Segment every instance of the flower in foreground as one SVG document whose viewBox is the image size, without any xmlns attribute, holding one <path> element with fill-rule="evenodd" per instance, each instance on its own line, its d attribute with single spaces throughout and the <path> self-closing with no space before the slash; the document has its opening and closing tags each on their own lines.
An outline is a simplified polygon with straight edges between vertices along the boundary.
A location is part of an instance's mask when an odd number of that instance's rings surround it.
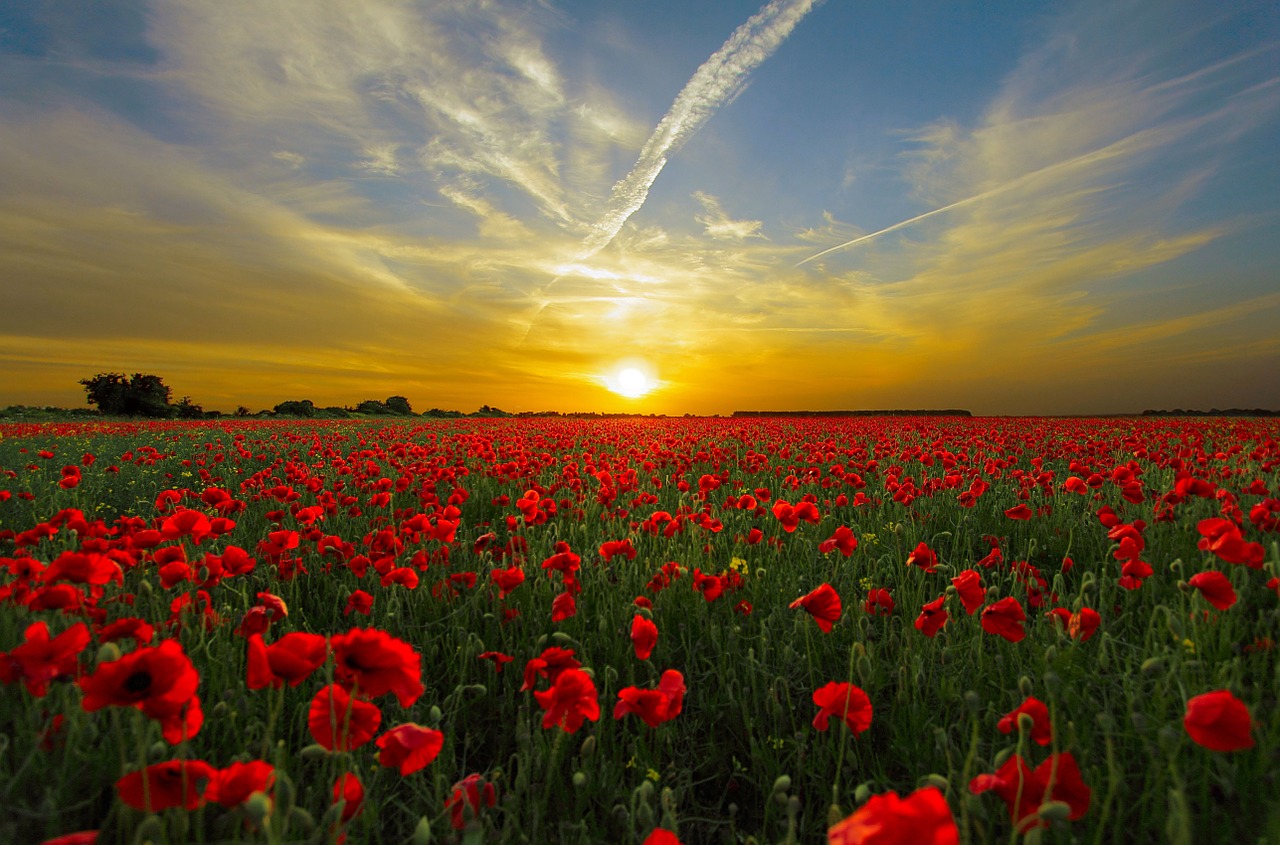
<svg viewBox="0 0 1280 845">
<path fill-rule="evenodd" d="M 657 689 L 651 690 L 628 687 L 621 689 L 618 694 L 619 700 L 612 715 L 616 721 L 631 713 L 635 714 L 651 727 L 655 727 L 664 722 L 671 720 L 681 712 L 686 689 L 682 673 L 669 669 L 663 673 Z"/>
<path fill-rule="evenodd" d="M 1210 570 L 1195 574 L 1188 580 L 1188 584 L 1197 590 L 1206 601 L 1218 610 L 1226 610 L 1236 603 L 1237 597 L 1230 580 L 1222 573 L 1215 570 Z"/>
<path fill-rule="evenodd" d="M 540 706 L 546 711 L 542 723 L 544 730 L 558 726 L 568 733 L 574 733 L 588 719 L 595 721 L 599 718 L 598 694 L 591 676 L 580 669 L 574 668 L 561 672 L 550 689 L 543 691 L 535 691 L 534 696 Z"/>
<path fill-rule="evenodd" d="M 380 630 L 353 628 L 346 633 L 332 636 L 330 642 L 335 660 L 335 677 L 343 684 L 358 684 L 360 693 L 370 697 L 376 697 L 392 691 L 402 707 L 410 707 L 425 690 L 421 682 L 421 658 L 411 645 Z"/>
<path fill-rule="evenodd" d="M 640 660 L 648 660 L 656 644 L 658 636 L 658 630 L 654 622 L 637 613 L 633 618 L 630 635 L 636 658 Z"/>
<path fill-rule="evenodd" d="M 1004 715 L 999 721 L 997 727 L 1003 734 L 1009 734 L 1017 730 L 1020 715 L 1027 715 L 1031 721 L 1030 738 L 1039 745 L 1046 746 L 1050 744 L 1052 737 L 1052 730 L 1049 711 L 1045 703 L 1034 697 L 1028 697 L 1016 709 Z"/>
<path fill-rule="evenodd" d="M 203 722 L 203 715 L 196 692 L 199 676 L 178 640 L 170 639 L 155 647 L 141 647 L 117 660 L 100 664 L 93 674 L 80 679 L 79 684 L 83 692 L 82 707 L 87 712 L 93 712 L 107 706 L 134 707 L 161 724 L 163 737 L 171 744 L 176 744 L 197 734 Z"/>
<path fill-rule="evenodd" d="M 1012 755 L 996 773 L 979 775 L 971 780 L 969 786 L 970 792 L 976 795 L 991 790 L 1005 801 L 1016 830 L 1020 831 L 1045 824 L 1037 815 L 1040 805 L 1049 801 L 1062 801 L 1069 806 L 1068 819 L 1075 820 L 1081 818 L 1088 810 L 1091 800 L 1091 789 L 1084 783 L 1078 766 L 1071 752 L 1063 752 L 1045 759 L 1033 772 L 1020 755 Z M 1051 777 L 1053 781 L 1052 791 L 1048 789 Z"/>
<path fill-rule="evenodd" d="M 829 633 L 832 629 L 835 622 L 839 620 L 842 610 L 841 599 L 835 589 L 828 583 L 824 583 L 812 591 L 790 603 L 789 608 L 794 609 L 800 607 L 807 611 L 814 619 L 820 629 L 825 633 Z"/>
<path fill-rule="evenodd" d="M 266 645 L 261 634 L 252 634 L 248 639 L 247 682 L 248 689 L 259 689 L 269 686 L 280 687 L 287 681 L 290 686 L 297 686 L 326 661 L 328 654 L 328 642 L 323 635 L 301 632 L 289 632 L 270 645 Z"/>
<path fill-rule="evenodd" d="M 362 746 L 374 736 L 381 721 L 381 711 L 376 705 L 351 696 L 346 689 L 337 684 L 330 684 L 319 691 L 311 701 L 308 714 L 308 727 L 312 736 L 320 745 L 329 750 L 348 751 Z"/>
<path fill-rule="evenodd" d="M 274 779 L 274 766 L 260 759 L 246 762 L 236 762 L 227 767 L 214 772 L 205 790 L 205 800 L 210 803 L 216 803 L 229 808 L 241 805 L 255 792 L 266 792 L 270 787 Z"/>
<path fill-rule="evenodd" d="M 443 746 L 444 735 L 440 731 L 423 727 L 413 723 L 407 723 L 391 729 L 377 739 L 376 744 L 381 749 L 378 760 L 381 765 L 388 767 L 397 767 L 402 776 L 406 776 L 423 768 L 435 759 Z"/>
<path fill-rule="evenodd" d="M 215 774 L 214 768 L 202 760 L 172 760 L 148 766 L 144 769 L 124 775 L 115 784 L 117 792 L 123 802 L 132 808 L 146 812 L 156 812 L 175 807 L 193 811 L 204 803 L 206 784 Z"/>
<path fill-rule="evenodd" d="M 915 628 L 920 631 L 926 636 L 931 638 L 935 636 L 940 628 L 949 620 L 949 612 L 944 608 L 945 594 L 925 604 L 914 623 Z"/>
<path fill-rule="evenodd" d="M 49 682 L 61 676 L 73 676 L 79 674 L 79 656 L 91 639 L 88 627 L 81 621 L 51 639 L 45 621 L 36 621 L 25 629 L 23 643 L 7 653 L 0 652 L 0 682 L 11 683 L 21 680 L 31 695 L 42 698 L 47 692 Z"/>
<path fill-rule="evenodd" d="M 1247 706 L 1228 690 L 1222 689 L 1195 696 L 1188 701 L 1183 723 L 1187 732 L 1196 743 L 1212 751 L 1231 752 L 1252 748 L 1256 743 L 1251 735 L 1252 723 Z"/>
<path fill-rule="evenodd" d="M 1011 642 L 1019 642 L 1026 637 L 1022 624 L 1026 618 L 1025 612 L 1016 598 L 1009 596 L 987 607 L 981 614 L 981 627 L 988 633 L 997 635 Z"/>
<path fill-rule="evenodd" d="M 663 828 L 655 828 L 646 838 L 641 845 L 682 845 L 675 833 Z"/>
<path fill-rule="evenodd" d="M 959 845 L 959 832 L 946 800 L 939 789 L 929 786 L 917 790 L 902 799 L 893 791 L 872 797 L 851 815 L 828 830 L 827 845 Z"/>
<path fill-rule="evenodd" d="M 872 719 L 873 709 L 868 695 L 860 688 L 847 682 L 838 682 L 832 681 L 815 691 L 812 696 L 814 704 L 821 708 L 813 721 L 813 726 L 820 731 L 827 730 L 830 717 L 834 716 L 844 721 L 854 735 L 869 729 Z"/>
<path fill-rule="evenodd" d="M 487 782 L 478 774 L 471 774 L 454 785 L 451 795 L 445 802 L 445 808 L 450 811 L 451 828 L 459 831 L 464 827 L 467 816 L 478 817 L 483 807 L 494 807 L 496 802 L 496 792 L 493 784 Z"/>
</svg>

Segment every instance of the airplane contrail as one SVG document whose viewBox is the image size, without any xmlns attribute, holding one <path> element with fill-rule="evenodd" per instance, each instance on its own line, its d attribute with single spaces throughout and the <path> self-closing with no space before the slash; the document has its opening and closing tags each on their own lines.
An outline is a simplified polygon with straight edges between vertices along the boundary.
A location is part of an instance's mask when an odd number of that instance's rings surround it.
<svg viewBox="0 0 1280 845">
<path fill-rule="evenodd" d="M 629 217 L 642 206 L 653 183 L 673 153 L 695 134 L 720 107 L 741 92 L 751 72 L 768 58 L 784 41 L 799 22 L 820 0 L 772 0 L 736 30 L 718 51 L 700 66 L 676 98 L 643 147 L 639 158 L 627 176 L 613 186 L 606 213 L 592 228 L 584 243 L 584 251 L 577 260 L 590 257 L 611 242 Z"/>
<path fill-rule="evenodd" d="M 1018 187 L 1035 178 L 1066 168 L 1119 157 L 1151 144 L 1155 131 L 1150 129 L 1141 131 L 1106 146 L 1051 164 L 1021 175 L 1002 185 L 915 216 L 892 225 L 823 250 L 800 261 L 793 267 L 798 267 L 833 252 L 845 249 L 936 215 L 995 196 Z"/>
</svg>

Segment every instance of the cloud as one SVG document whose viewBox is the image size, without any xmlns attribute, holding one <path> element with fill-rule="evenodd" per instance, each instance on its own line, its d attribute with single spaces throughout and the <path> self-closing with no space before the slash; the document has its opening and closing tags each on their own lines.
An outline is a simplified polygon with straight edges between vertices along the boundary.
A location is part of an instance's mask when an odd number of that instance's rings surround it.
<svg viewBox="0 0 1280 845">
<path fill-rule="evenodd" d="M 672 154 L 700 129 L 720 107 L 729 102 L 743 90 L 751 72 L 771 56 L 815 4 L 815 0 L 772 0 L 736 30 L 719 50 L 697 69 L 645 143 L 638 160 L 626 177 L 614 185 L 605 213 L 596 221 L 584 242 L 583 258 L 593 255 L 612 240 L 630 216 L 642 207 L 650 189 Z"/>
<path fill-rule="evenodd" d="M 764 222 L 757 220 L 733 220 L 726 214 L 717 198 L 698 190 L 692 196 L 703 206 L 703 213 L 695 217 L 696 222 L 704 226 L 706 235 L 716 240 L 742 241 L 748 238 L 764 238 L 760 231 Z"/>
</svg>

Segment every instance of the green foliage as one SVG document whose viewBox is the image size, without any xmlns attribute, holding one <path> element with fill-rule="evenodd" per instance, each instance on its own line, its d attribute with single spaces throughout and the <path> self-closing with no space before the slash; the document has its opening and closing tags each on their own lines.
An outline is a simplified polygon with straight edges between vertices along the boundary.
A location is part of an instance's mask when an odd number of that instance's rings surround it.
<svg viewBox="0 0 1280 845">
<path fill-rule="evenodd" d="M 131 378 L 119 373 L 104 373 L 78 382 L 85 388 L 88 403 L 96 405 L 101 413 L 112 416 L 133 416 L 163 418 L 171 415 L 169 402 L 171 391 L 159 376 L 135 373 Z"/>
<path fill-rule="evenodd" d="M 309 418 L 316 416 L 316 410 L 312 400 L 290 400 L 278 404 L 274 406 L 273 410 L 276 415 Z"/>
<path fill-rule="evenodd" d="M 393 414 L 408 416 L 413 414 L 413 410 L 407 398 L 399 395 L 395 395 L 386 399 L 384 404 L 389 410 Z"/>
</svg>

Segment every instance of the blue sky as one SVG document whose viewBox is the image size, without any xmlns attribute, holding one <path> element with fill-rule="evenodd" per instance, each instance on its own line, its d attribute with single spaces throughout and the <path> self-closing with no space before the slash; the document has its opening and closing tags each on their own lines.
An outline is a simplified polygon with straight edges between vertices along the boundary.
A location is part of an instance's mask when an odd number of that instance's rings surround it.
<svg viewBox="0 0 1280 845">
<path fill-rule="evenodd" d="M 971 408 L 976 413 L 1048 414 L 1280 405 L 1280 13 L 1274 3 L 1085 2 L 1081 3 L 623 2 L 56 2 L 0 6 L 0 293 L 11 305 L 0 312 L 0 403 L 82 405 L 78 380 L 103 371 L 154 372 L 207 408 L 267 407 L 290 398 L 342 405 L 402 393 L 417 407 L 724 413 L 737 409 Z M 622 396 L 616 375 L 629 366 L 646 374 L 644 395 Z"/>
</svg>

